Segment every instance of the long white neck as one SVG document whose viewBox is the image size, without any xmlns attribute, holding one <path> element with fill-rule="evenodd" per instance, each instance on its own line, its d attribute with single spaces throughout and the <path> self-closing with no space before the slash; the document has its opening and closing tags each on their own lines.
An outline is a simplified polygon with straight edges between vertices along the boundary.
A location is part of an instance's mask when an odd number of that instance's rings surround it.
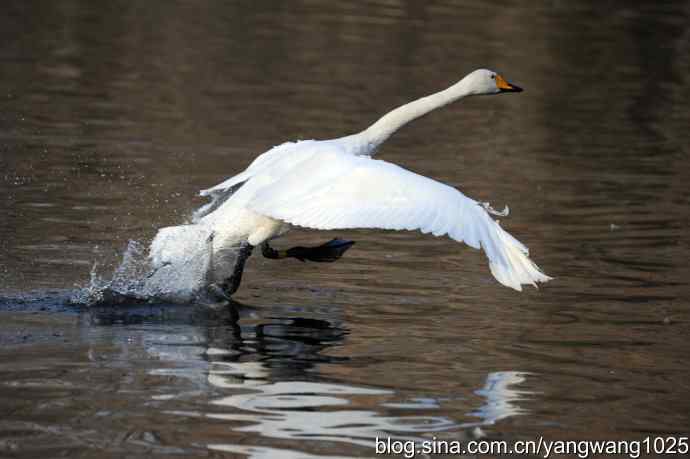
<svg viewBox="0 0 690 459">
<path fill-rule="evenodd" d="M 371 155 L 375 153 L 378 147 L 400 128 L 412 121 L 432 111 L 472 94 L 465 78 L 454 85 L 440 92 L 421 98 L 397 108 L 389 112 L 364 131 L 341 139 L 351 143 L 355 148 L 355 154 L 364 155 Z"/>
</svg>

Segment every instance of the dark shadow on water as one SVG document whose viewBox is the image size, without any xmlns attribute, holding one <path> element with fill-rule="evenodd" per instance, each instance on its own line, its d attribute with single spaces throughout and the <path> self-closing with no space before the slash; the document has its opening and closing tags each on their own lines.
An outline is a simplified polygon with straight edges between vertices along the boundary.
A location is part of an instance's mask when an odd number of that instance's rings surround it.
<svg viewBox="0 0 690 459">
<path fill-rule="evenodd" d="M 113 325 L 117 324 L 126 325 L 159 323 L 160 324 L 179 324 L 200 325 L 212 323 L 216 325 L 235 325 L 237 321 L 232 309 L 246 316 L 256 312 L 255 308 L 234 302 L 226 307 L 212 308 L 202 305 L 190 304 L 186 305 L 152 302 L 143 302 L 139 303 L 125 303 L 113 305 L 99 305 L 86 307 L 85 311 L 88 315 L 93 325 Z"/>
<path fill-rule="evenodd" d="M 83 313 L 90 325 L 100 327 L 142 325 L 151 327 L 158 326 L 170 327 L 183 326 L 187 330 L 201 335 L 204 346 L 216 348 L 221 361 L 236 361 L 248 357 L 256 358 L 268 367 L 280 366 L 279 362 L 287 363 L 292 372 L 296 370 L 305 370 L 317 363 L 332 363 L 350 360 L 345 358 L 321 355 L 322 350 L 342 343 L 348 333 L 347 329 L 325 320 L 303 317 L 283 317 L 275 316 L 259 318 L 260 308 L 233 301 L 228 307 L 214 309 L 198 305 L 153 304 L 139 305 L 98 306 L 89 308 Z M 239 313 L 241 322 L 235 320 L 233 309 Z"/>
<path fill-rule="evenodd" d="M 67 313 L 78 313 L 86 308 L 82 306 L 73 304 L 69 301 L 73 294 L 73 291 L 67 290 L 49 290 L 45 291 L 32 291 L 11 295 L 0 295 L 0 312 L 44 312 Z"/>
</svg>

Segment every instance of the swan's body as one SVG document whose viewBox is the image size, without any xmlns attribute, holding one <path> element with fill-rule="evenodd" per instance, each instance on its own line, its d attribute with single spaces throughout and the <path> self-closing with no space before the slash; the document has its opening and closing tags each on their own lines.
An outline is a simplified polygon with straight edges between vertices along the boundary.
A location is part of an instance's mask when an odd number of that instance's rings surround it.
<svg viewBox="0 0 690 459">
<path fill-rule="evenodd" d="M 223 269 L 224 252 L 243 243 L 255 246 L 282 235 L 294 227 L 321 229 L 377 228 L 393 230 L 418 230 L 438 236 L 445 235 L 478 249 L 483 248 L 489 260 L 491 271 L 500 283 L 518 290 L 525 284 L 535 285 L 549 280 L 529 258 L 527 248 L 501 228 L 491 217 L 484 206 L 451 187 L 414 173 L 393 164 L 372 158 L 378 147 L 400 127 L 430 111 L 466 96 L 519 90 L 491 71 L 479 69 L 444 91 L 418 100 L 392 111 L 361 133 L 331 140 L 288 142 L 275 147 L 256 158 L 246 170 L 201 193 L 213 200 L 195 213 L 193 224 L 162 229 L 152 244 L 151 258 L 155 267 L 180 270 L 201 256 L 201 273 L 196 282 L 200 285 L 186 286 L 191 291 L 198 290 L 203 282 L 213 281 L 213 273 Z"/>
</svg>

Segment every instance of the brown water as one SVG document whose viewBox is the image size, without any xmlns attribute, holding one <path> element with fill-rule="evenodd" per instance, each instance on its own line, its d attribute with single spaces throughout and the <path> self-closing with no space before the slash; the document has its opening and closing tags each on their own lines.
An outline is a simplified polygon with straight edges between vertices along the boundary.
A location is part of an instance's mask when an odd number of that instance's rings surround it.
<svg viewBox="0 0 690 459">
<path fill-rule="evenodd" d="M 0 25 L 0 456 L 27 457 L 347 457 L 374 456 L 371 440 L 378 434 L 403 438 L 594 439 L 638 439 L 657 434 L 687 435 L 690 422 L 690 286 L 689 187 L 690 3 L 670 2 L 638 9 L 628 2 L 521 2 L 385 1 L 357 2 L 126 2 L 5 0 Z M 239 327 L 185 306 L 79 311 L 62 305 L 76 286 L 87 285 L 93 262 L 102 276 L 112 271 L 129 240 L 147 241 L 160 226 L 181 223 L 200 202 L 195 193 L 243 169 L 254 156 L 287 139 L 335 137 L 360 130 L 393 106 L 444 88 L 478 66 L 493 68 L 526 89 L 523 94 L 472 99 L 430 115 L 401 131 L 382 149 L 380 157 L 458 187 L 472 197 L 512 208 L 502 225 L 528 245 L 537 264 L 557 279 L 541 289 L 517 293 L 495 283 L 481 254 L 451 241 L 409 233 L 354 231 L 296 233 L 280 245 L 316 244 L 338 235 L 358 242 L 341 261 L 328 265 L 251 258 L 237 301 L 243 305 Z"/>
</svg>

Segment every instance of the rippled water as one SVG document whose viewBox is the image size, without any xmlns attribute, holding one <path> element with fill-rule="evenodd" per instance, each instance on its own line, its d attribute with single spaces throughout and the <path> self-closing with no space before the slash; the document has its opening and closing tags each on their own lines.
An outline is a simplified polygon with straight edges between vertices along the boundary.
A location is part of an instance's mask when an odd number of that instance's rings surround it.
<svg viewBox="0 0 690 459">
<path fill-rule="evenodd" d="M 373 455 L 372 439 L 379 434 L 403 438 L 640 439 L 649 434 L 687 434 L 690 423 L 688 352 L 690 249 L 689 124 L 690 4 L 671 1 L 639 8 L 624 2 L 547 2 L 527 8 L 520 2 L 274 2 L 72 2 L 5 1 L 0 21 L 0 453 L 23 457 L 82 456 L 356 457 Z M 468 100 L 428 116 L 397 134 L 381 151 L 381 157 L 458 187 L 471 197 L 513 210 L 503 225 L 529 246 L 536 262 L 556 279 L 541 289 L 518 294 L 495 283 L 481 254 L 450 241 L 415 234 L 356 231 L 293 233 L 281 246 L 317 244 L 337 236 L 358 241 L 344 258 L 329 266 L 251 258 L 237 299 L 242 316 L 238 326 L 219 314 L 188 307 L 156 305 L 82 311 L 63 305 L 77 286 L 87 285 L 94 262 L 100 276 L 112 273 L 131 239 L 145 244 L 160 226 L 181 223 L 199 203 L 196 193 L 243 168 L 255 155 L 284 140 L 334 137 L 359 130 L 392 107 L 443 88 L 476 67 L 491 67 L 526 89 L 523 94 Z"/>
</svg>

